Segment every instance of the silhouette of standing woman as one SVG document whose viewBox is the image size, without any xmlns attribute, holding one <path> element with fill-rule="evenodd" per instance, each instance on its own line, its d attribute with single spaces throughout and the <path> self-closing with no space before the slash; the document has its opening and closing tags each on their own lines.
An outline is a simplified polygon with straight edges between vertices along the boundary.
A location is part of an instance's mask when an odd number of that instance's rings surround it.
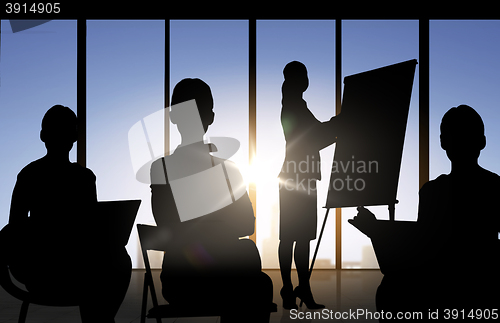
<svg viewBox="0 0 500 323">
<path fill-rule="evenodd" d="M 316 239 L 317 217 L 317 204 L 316 181 L 321 179 L 319 150 L 335 142 L 336 138 L 335 129 L 335 117 L 326 122 L 321 122 L 312 114 L 303 98 L 303 92 L 308 88 L 309 82 L 305 65 L 295 60 L 286 65 L 283 71 L 284 75 L 284 81 L 282 87 L 282 102 L 281 121 L 286 142 L 286 154 L 280 175 L 280 242 L 278 251 L 283 287 L 280 292 L 285 309 L 297 309 L 296 297 L 300 298 L 311 310 L 325 307 L 315 302 L 311 290 L 309 280 L 310 276 L 309 267 L 309 247 L 310 241 Z M 291 278 L 292 253 L 297 269 L 299 284 L 294 291 Z"/>
</svg>

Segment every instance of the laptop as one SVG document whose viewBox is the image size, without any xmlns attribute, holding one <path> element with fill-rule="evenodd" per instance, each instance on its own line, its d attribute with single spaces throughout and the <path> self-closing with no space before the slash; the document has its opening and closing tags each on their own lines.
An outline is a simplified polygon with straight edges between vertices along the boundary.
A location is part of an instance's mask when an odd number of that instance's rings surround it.
<svg viewBox="0 0 500 323">
<path fill-rule="evenodd" d="M 98 222 L 104 226 L 102 228 L 109 241 L 116 245 L 124 247 L 127 245 L 135 220 L 141 201 L 142 200 L 121 200 L 117 201 L 99 201 L 97 206 L 99 219 Z"/>
</svg>

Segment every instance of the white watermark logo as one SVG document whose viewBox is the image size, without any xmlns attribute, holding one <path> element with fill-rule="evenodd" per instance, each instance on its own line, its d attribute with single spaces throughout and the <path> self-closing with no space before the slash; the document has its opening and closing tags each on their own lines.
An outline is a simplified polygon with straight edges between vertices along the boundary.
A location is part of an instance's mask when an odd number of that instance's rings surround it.
<svg viewBox="0 0 500 323">
<path fill-rule="evenodd" d="M 236 139 L 227 137 L 210 137 L 210 143 L 203 139 L 205 132 L 195 100 L 191 100 L 174 105 L 167 109 L 163 109 L 147 116 L 132 126 L 128 134 L 130 155 L 136 178 L 139 182 L 155 185 L 170 185 L 175 204 L 181 221 L 187 221 L 220 210 L 242 197 L 246 192 L 246 186 L 236 165 L 228 160 L 239 148 L 239 143 Z M 178 128 L 182 127 L 182 143 L 172 152 L 166 153 L 164 149 L 165 131 L 165 124 L 169 119 L 168 114 L 175 114 Z"/>
<path fill-rule="evenodd" d="M 400 320 L 419 320 L 424 318 L 423 312 L 418 311 L 396 312 L 395 313 L 387 311 L 370 311 L 366 309 L 350 309 L 347 311 L 333 311 L 326 308 L 320 311 L 307 311 L 303 312 L 296 309 L 290 310 L 290 319 L 295 320 L 389 320 L 393 319 Z"/>
<path fill-rule="evenodd" d="M 329 190 L 341 191 L 345 190 L 350 191 L 363 191 L 366 187 L 366 182 L 362 175 L 369 174 L 379 173 L 379 166 L 377 161 L 371 161 L 357 160 L 352 155 L 352 160 L 344 161 L 333 161 L 331 172 L 336 178 L 330 182 Z M 316 189 L 316 178 L 307 175 L 310 174 L 319 173 L 321 168 L 321 162 L 314 159 L 314 155 L 311 156 L 307 155 L 305 160 L 299 162 L 293 161 L 286 161 L 283 166 L 282 173 L 287 174 L 280 181 L 280 189 L 304 191 L 309 194 Z"/>
</svg>

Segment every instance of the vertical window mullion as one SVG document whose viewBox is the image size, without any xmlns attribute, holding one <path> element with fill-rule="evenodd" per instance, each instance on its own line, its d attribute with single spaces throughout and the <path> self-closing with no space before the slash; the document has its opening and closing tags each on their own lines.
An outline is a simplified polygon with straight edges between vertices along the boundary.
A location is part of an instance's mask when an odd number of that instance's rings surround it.
<svg viewBox="0 0 500 323">
<path fill-rule="evenodd" d="M 256 19 L 251 19 L 249 22 L 249 164 L 252 168 L 256 155 L 256 40 Z M 252 181 L 249 185 L 249 196 L 254 209 L 254 216 L 257 216 L 256 212 L 257 208 L 256 199 L 256 184 Z M 253 234 L 250 238 L 256 243 L 256 227 Z"/>
<path fill-rule="evenodd" d="M 87 81 L 87 38 L 87 25 L 85 19 L 78 19 L 77 24 L 77 105 L 78 127 L 77 154 L 77 161 L 81 166 L 86 167 L 86 151 L 87 147 L 86 138 L 87 111 L 86 107 L 87 91 L 86 85 Z"/>
</svg>

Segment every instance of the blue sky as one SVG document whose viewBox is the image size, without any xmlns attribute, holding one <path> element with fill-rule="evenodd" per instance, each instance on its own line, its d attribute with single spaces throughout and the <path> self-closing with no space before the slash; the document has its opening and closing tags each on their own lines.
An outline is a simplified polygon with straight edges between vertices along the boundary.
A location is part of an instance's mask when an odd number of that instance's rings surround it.
<svg viewBox="0 0 500 323">
<path fill-rule="evenodd" d="M 163 108 L 164 34 L 164 21 L 88 21 L 87 69 L 88 81 L 88 166 L 97 176 L 98 195 L 100 200 L 125 199 L 143 199 L 137 222 L 152 223 L 149 187 L 135 180 L 128 149 L 127 134 L 131 126 L 142 118 Z M 13 34 L 7 21 L 2 20 L 0 71 L 0 146 L 4 152 L 1 157 L 0 210 L 0 227 L 7 223 L 11 194 L 17 173 L 29 162 L 43 156 L 45 149 L 39 138 L 40 123 L 44 112 L 54 104 L 63 104 L 76 110 L 76 21 L 52 21 L 32 29 Z M 284 140 L 280 122 L 282 69 L 291 60 L 301 60 L 308 68 L 310 85 L 304 96 L 310 109 L 319 120 L 325 121 L 334 115 L 334 36 L 334 20 L 257 21 L 257 134 L 258 174 L 252 175 L 257 181 L 257 236 L 265 266 L 277 266 L 274 257 L 277 231 L 276 222 L 277 177 L 284 155 Z M 488 145 L 480 157 L 480 164 L 496 173 L 500 172 L 499 134 L 500 113 L 497 107 L 500 97 L 500 21 L 446 21 L 430 22 L 431 109 L 430 130 L 431 156 L 431 179 L 449 171 L 449 164 L 438 142 L 440 119 L 448 108 L 462 104 L 470 104 L 484 117 Z M 216 118 L 207 136 L 230 136 L 239 140 L 242 146 L 233 159 L 241 165 L 243 174 L 249 177 L 252 172 L 247 166 L 248 149 L 248 21 L 196 21 L 171 21 L 170 55 L 170 87 L 185 77 L 201 78 L 211 86 L 214 97 Z M 347 20 L 343 22 L 342 77 L 418 57 L 418 20 L 367 21 Z M 415 220 L 418 201 L 418 70 L 417 66 L 407 130 L 396 211 L 397 218 Z M 344 261 L 349 262 L 363 262 L 370 267 L 370 256 L 362 258 L 369 241 L 344 221 Z M 318 258 L 333 260 L 334 222 L 332 217 Z M 136 238 L 132 236 L 128 248 L 135 266 L 140 266 Z M 324 172 L 329 172 L 334 146 L 322 151 Z M 318 210 L 319 222 L 323 221 L 326 190 L 320 187 Z M 386 208 L 372 208 L 380 218 L 388 217 Z M 179 140 L 172 126 L 172 149 Z M 345 209 L 345 219 L 354 216 L 352 209 Z"/>
</svg>

